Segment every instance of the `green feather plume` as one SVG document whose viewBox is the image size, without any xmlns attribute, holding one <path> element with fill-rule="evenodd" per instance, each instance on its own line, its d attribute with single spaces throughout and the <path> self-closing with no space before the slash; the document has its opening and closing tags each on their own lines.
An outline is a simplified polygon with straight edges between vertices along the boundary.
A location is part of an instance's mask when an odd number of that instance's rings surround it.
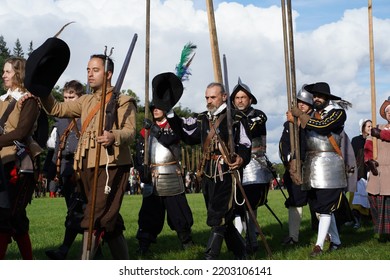
<svg viewBox="0 0 390 280">
<path fill-rule="evenodd" d="M 176 65 L 176 74 L 182 81 L 187 80 L 189 79 L 189 75 L 191 75 L 189 68 L 190 65 L 195 55 L 194 51 L 198 47 L 191 42 L 188 42 L 184 47 L 181 53 L 179 64 Z"/>
</svg>

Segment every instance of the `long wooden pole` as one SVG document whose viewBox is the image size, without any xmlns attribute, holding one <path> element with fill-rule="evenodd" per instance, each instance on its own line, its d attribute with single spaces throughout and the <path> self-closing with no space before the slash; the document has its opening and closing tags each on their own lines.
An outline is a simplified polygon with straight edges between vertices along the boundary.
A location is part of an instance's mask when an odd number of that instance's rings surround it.
<svg viewBox="0 0 390 280">
<path fill-rule="evenodd" d="M 101 143 L 97 141 L 96 146 L 96 153 L 94 173 L 92 189 L 89 223 L 88 232 L 87 246 L 86 255 L 86 260 L 90 260 L 91 256 L 92 240 L 92 236 L 94 228 L 95 210 L 96 201 L 97 185 L 99 171 L 101 150 Z M 111 53 L 107 56 L 107 46 L 104 53 L 106 57 L 104 63 L 104 75 L 103 79 L 102 92 L 99 115 L 98 126 L 98 130 L 97 132 L 98 136 L 101 136 L 103 132 L 104 114 L 105 101 L 107 92 L 107 70 L 108 58 L 113 53 L 111 48 Z"/>
<path fill-rule="evenodd" d="M 210 42 L 211 46 L 212 56 L 214 74 L 214 78 L 216 82 L 222 83 L 222 74 L 220 56 L 219 51 L 218 40 L 215 21 L 214 13 L 213 2 L 212 0 L 206 0 L 208 18 L 209 26 Z"/>
<path fill-rule="evenodd" d="M 150 53 L 150 0 L 146 0 L 146 24 L 145 47 L 145 113 L 144 115 L 145 119 L 148 119 L 150 114 L 149 105 L 149 75 Z M 145 128 L 145 139 L 144 146 L 145 144 L 144 161 L 144 167 L 148 169 L 149 163 L 149 145 L 148 136 L 149 132 Z"/>
<path fill-rule="evenodd" d="M 291 0 L 287 0 L 287 14 L 288 18 L 289 38 L 289 47 L 290 61 L 291 83 L 291 87 L 292 103 L 295 108 L 297 106 L 296 91 L 296 86 L 295 63 L 295 57 L 293 33 L 292 10 Z M 296 171 L 297 169 L 298 173 L 301 169 L 300 148 L 299 137 L 298 118 L 294 118 L 294 127 L 293 131 L 294 135 L 295 147 Z"/>
<path fill-rule="evenodd" d="M 368 0 L 368 12 L 369 34 L 369 40 L 370 62 L 370 72 L 371 94 L 371 99 L 372 127 L 376 127 L 377 122 L 376 119 L 376 113 L 377 115 L 376 106 L 376 100 L 375 77 L 375 70 L 374 49 L 373 30 L 372 7 L 372 0 Z M 374 136 L 373 139 L 373 159 L 376 160 L 377 158 L 377 140 Z"/>
<path fill-rule="evenodd" d="M 283 35 L 284 48 L 285 66 L 286 79 L 287 99 L 287 108 L 290 109 L 293 104 L 292 105 L 291 90 L 291 83 L 289 55 L 288 38 L 287 26 L 286 17 L 287 17 L 286 12 L 286 7 L 285 0 L 281 0 L 282 19 Z M 291 154 L 295 153 L 295 148 L 294 133 L 290 133 L 289 132 L 290 140 Z M 294 125 L 293 123 L 289 123 L 289 131 L 292 132 L 294 129 Z"/>
</svg>

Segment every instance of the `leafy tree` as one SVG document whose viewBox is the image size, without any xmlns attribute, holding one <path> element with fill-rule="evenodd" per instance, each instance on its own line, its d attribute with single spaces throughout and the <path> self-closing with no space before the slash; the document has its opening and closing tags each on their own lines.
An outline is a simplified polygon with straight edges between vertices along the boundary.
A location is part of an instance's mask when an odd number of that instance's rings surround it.
<svg viewBox="0 0 390 280">
<path fill-rule="evenodd" d="M 15 57 L 19 57 L 24 58 L 24 53 L 19 39 L 18 37 L 15 43 L 15 47 L 13 49 L 13 54 Z"/>
</svg>

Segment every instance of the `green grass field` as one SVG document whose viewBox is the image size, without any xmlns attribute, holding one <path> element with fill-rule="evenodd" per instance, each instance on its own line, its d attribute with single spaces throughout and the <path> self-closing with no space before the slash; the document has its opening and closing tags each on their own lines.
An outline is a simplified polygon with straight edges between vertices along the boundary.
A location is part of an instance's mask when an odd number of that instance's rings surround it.
<svg viewBox="0 0 390 280">
<path fill-rule="evenodd" d="M 288 222 L 287 210 L 284 206 L 284 197 L 280 190 L 269 191 L 268 204 L 284 224 L 282 228 L 266 207 L 262 206 L 258 211 L 258 220 L 272 254 L 272 260 L 303 260 L 310 259 L 309 254 L 316 239 L 316 232 L 311 231 L 308 206 L 304 207 L 303 219 L 301 229 L 299 246 L 282 246 L 281 241 L 288 232 L 287 220 Z M 34 199 L 27 209 L 30 220 L 30 231 L 33 247 L 34 258 L 38 260 L 46 260 L 45 250 L 55 248 L 61 244 L 64 232 L 64 220 L 66 212 L 64 198 L 53 198 L 45 197 Z M 188 194 L 187 198 L 192 209 L 194 217 L 193 236 L 196 246 L 186 251 L 181 250 L 179 241 L 175 232 L 171 231 L 166 223 L 156 243 L 151 246 L 152 253 L 142 259 L 163 260 L 203 260 L 203 254 L 210 230 L 206 223 L 206 212 L 202 194 Z M 329 253 L 325 253 L 317 259 L 324 260 L 390 260 L 390 243 L 379 243 L 377 238 L 374 234 L 370 221 L 365 221 L 360 228 L 356 230 L 351 227 L 343 226 L 340 232 L 343 247 L 339 250 Z M 136 255 L 137 243 L 136 237 L 138 213 L 141 203 L 142 195 L 125 195 L 121 212 L 125 221 L 126 227 L 125 236 L 128 242 L 130 259 L 141 259 Z M 81 235 L 79 235 L 69 254 L 67 259 L 79 259 L 81 247 Z M 8 248 L 6 260 L 20 259 L 17 246 L 14 241 Z M 260 249 L 252 259 L 269 259 L 263 242 L 259 236 Z M 219 259 L 233 259 L 232 253 L 228 252 L 224 243 Z M 108 246 L 104 244 L 103 249 L 104 259 L 111 259 Z M 326 250 L 328 244 L 324 244 Z"/>
</svg>

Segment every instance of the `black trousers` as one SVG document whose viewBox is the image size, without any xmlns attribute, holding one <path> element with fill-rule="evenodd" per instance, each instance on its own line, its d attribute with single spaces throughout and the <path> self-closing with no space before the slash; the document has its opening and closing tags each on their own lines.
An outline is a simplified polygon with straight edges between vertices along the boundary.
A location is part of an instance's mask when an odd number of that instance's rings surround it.
<svg viewBox="0 0 390 280">
<path fill-rule="evenodd" d="M 171 229 L 177 232 L 190 232 L 193 224 L 193 216 L 184 192 L 182 194 L 171 196 L 160 196 L 152 195 L 143 198 L 141 207 L 139 213 L 139 217 L 138 221 L 139 229 L 137 235 L 137 239 L 147 239 L 151 242 L 155 242 L 157 237 L 161 232 L 163 228 L 165 219 L 165 212 L 167 215 L 167 222 Z"/>
</svg>

